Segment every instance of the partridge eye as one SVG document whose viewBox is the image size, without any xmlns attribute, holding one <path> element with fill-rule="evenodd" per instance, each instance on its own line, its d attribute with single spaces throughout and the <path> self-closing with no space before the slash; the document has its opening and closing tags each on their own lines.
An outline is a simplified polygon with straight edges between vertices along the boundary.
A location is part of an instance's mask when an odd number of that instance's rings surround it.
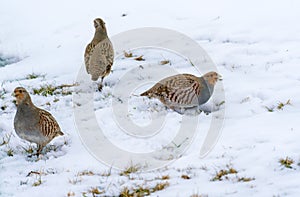
<svg viewBox="0 0 300 197">
<path fill-rule="evenodd" d="M 22 93 L 22 90 L 19 90 L 19 93 Z"/>
</svg>

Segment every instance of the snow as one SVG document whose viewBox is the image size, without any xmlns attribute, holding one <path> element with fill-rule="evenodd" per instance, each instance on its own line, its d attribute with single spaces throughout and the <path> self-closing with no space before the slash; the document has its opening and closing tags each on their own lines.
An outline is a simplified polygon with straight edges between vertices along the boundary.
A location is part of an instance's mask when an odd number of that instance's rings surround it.
<svg viewBox="0 0 300 197">
<path fill-rule="evenodd" d="M 156 184 L 168 182 L 169 185 L 160 191 L 153 192 L 150 196 L 190 196 L 194 194 L 213 196 L 298 196 L 300 192 L 299 185 L 300 162 L 299 151 L 300 128 L 299 124 L 300 106 L 300 53 L 299 2 L 294 0 L 280 1 L 233 1 L 192 1 L 140 1 L 134 0 L 115 2 L 104 2 L 92 0 L 82 1 L 59 1 L 55 0 L 44 2 L 34 0 L 22 1 L 13 0 L 1 2 L 0 23 L 0 58 L 12 58 L 16 62 L 0 68 L 0 107 L 6 107 L 0 111 L 0 196 L 92 196 L 91 189 L 96 188 L 102 192 L 99 196 L 118 196 L 126 186 L 130 191 L 140 186 L 147 188 L 154 188 Z M 215 146 L 206 157 L 199 157 L 200 150 L 215 112 L 208 115 L 202 113 L 197 116 L 199 127 L 187 150 L 174 161 L 170 160 L 169 151 L 159 156 L 168 163 L 164 167 L 147 171 L 142 168 L 128 175 L 120 175 L 124 170 L 112 168 L 100 162 L 81 140 L 74 116 L 74 110 L 79 107 L 73 102 L 78 87 L 63 88 L 67 91 L 72 91 L 73 95 L 63 95 L 59 89 L 58 94 L 45 96 L 33 94 L 33 89 L 45 85 L 75 84 L 78 73 L 83 64 L 83 55 L 86 44 L 91 41 L 94 31 L 92 20 L 99 16 L 105 20 L 110 37 L 125 31 L 137 28 L 148 27 L 168 28 L 182 33 L 194 39 L 207 52 L 222 76 L 225 95 L 225 119 L 221 134 Z M 150 87 L 165 74 L 140 77 L 143 72 L 139 65 L 149 68 L 163 60 L 171 60 L 164 67 L 174 69 L 178 72 L 200 74 L 190 63 L 179 54 L 166 50 L 156 48 L 152 49 L 130 49 L 135 56 L 143 55 L 144 61 L 136 61 L 132 58 L 125 58 L 122 53 L 116 57 L 112 72 L 105 80 L 105 85 L 101 93 L 95 91 L 93 95 L 93 106 L 98 123 L 103 131 L 104 136 L 121 149 L 134 153 L 148 152 L 162 148 L 171 143 L 176 131 L 181 124 L 182 115 L 167 109 L 157 100 L 135 96 Z M 11 94 L 17 86 L 23 86 L 30 92 L 34 104 L 52 113 L 59 123 L 65 135 L 54 139 L 46 148 L 41 158 L 29 157 L 25 150 L 36 146 L 20 139 L 14 132 L 13 121 L 16 110 Z M 133 138 L 141 133 L 128 133 L 118 127 L 118 121 L 132 121 L 140 126 L 146 126 L 165 117 L 163 126 L 159 133 L 152 133 L 146 138 Z M 129 84 L 135 80 L 141 83 L 126 97 L 115 94 L 114 87 Z M 127 101 L 129 108 L 127 117 L 114 112 L 120 104 L 116 97 Z M 239 172 L 225 176 L 219 181 L 211 181 L 220 170 L 225 170 L 231 167 Z M 286 168 L 278 161 L 287 157 L 293 160 L 292 168 Z M 39 77 L 29 80 L 26 75 L 35 73 Z M 238 181 L 242 177 L 255 179 L 248 182 Z M 290 103 L 277 110 L 279 103 L 285 104 L 290 99 Z M 111 150 L 103 150 L 103 154 L 109 155 Z M 183 179 L 181 175 L 188 175 L 191 179 Z M 125 162 L 124 166 L 136 165 Z M 210 101 L 209 107 L 217 101 Z M 11 149 L 13 156 L 7 156 Z M 129 76 L 128 80 L 121 80 L 125 77 Z M 2 145 L 3 140 L 9 142 Z M 161 178 L 168 175 L 167 179 Z"/>
</svg>

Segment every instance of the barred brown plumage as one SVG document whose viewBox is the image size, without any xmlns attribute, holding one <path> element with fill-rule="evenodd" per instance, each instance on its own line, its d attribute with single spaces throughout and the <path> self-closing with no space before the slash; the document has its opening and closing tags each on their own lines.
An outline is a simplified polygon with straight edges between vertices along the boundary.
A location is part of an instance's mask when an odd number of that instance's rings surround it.
<svg viewBox="0 0 300 197">
<path fill-rule="evenodd" d="M 84 56 L 87 73 L 91 75 L 91 79 L 96 82 L 101 76 L 101 82 L 98 87 L 99 91 L 101 91 L 104 77 L 108 75 L 110 73 L 114 58 L 114 53 L 112 44 L 108 37 L 107 32 L 104 21 L 100 18 L 96 18 L 94 21 L 95 33 L 93 38 L 91 42 L 87 45 Z"/>
<path fill-rule="evenodd" d="M 54 138 L 57 136 L 64 135 L 59 126 L 59 125 L 53 116 L 48 112 L 35 106 L 32 102 L 29 94 L 24 87 L 17 87 L 14 91 L 14 96 L 16 97 L 17 111 L 14 120 L 14 125 L 16 133 L 20 138 L 37 144 L 38 146 L 37 155 L 39 155 L 43 148 L 45 146 Z"/>
<path fill-rule="evenodd" d="M 210 72 L 200 77 L 195 76 L 190 74 L 180 74 L 168 77 L 156 83 L 153 87 L 141 94 L 141 96 L 146 96 L 150 98 L 156 98 L 160 100 L 163 104 L 170 108 L 174 110 L 179 108 L 183 109 L 195 107 L 203 104 L 207 102 L 213 93 L 214 87 L 217 81 L 221 80 L 221 76 L 215 72 Z"/>
</svg>

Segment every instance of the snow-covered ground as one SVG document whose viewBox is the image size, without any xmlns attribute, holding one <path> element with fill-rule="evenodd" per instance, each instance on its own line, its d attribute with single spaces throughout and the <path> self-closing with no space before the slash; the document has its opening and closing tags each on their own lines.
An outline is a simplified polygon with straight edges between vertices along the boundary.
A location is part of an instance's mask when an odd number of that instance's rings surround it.
<svg viewBox="0 0 300 197">
<path fill-rule="evenodd" d="M 297 0 L 277 1 L 232 1 L 157 1 L 137 1 L 103 2 L 94 0 L 80 1 L 39 1 L 31 0 L 23 1 L 12 0 L 1 2 L 0 23 L 0 143 L 0 196 L 118 196 L 122 193 L 126 194 L 143 190 L 154 196 L 299 196 L 300 154 L 300 126 L 299 122 L 300 112 L 300 39 L 299 12 L 300 4 Z M 83 55 L 86 44 L 91 40 L 94 32 L 92 20 L 98 16 L 104 19 L 110 36 L 135 28 L 148 27 L 160 27 L 173 29 L 189 36 L 201 45 L 215 63 L 223 79 L 224 90 L 226 95 L 226 115 L 222 133 L 214 149 L 204 158 L 199 158 L 199 151 L 212 115 L 199 114 L 201 127 L 189 149 L 174 162 L 162 168 L 146 172 L 133 164 L 128 164 L 128 171 L 112 169 L 98 161 L 89 153 L 80 139 L 74 119 L 74 111 L 73 96 L 75 87 L 57 89 L 54 95 L 45 96 L 34 94 L 34 90 L 46 85 L 59 86 L 63 84 L 74 84 L 79 70 L 83 63 Z M 183 72 L 196 73 L 188 62 L 170 52 L 139 50 L 131 50 L 135 56 L 144 55 L 145 61 L 141 62 L 120 55 L 116 60 L 113 68 L 114 72 L 105 79 L 106 85 L 101 93 L 96 92 L 94 96 L 94 107 L 98 122 L 108 139 L 123 149 L 134 152 L 145 151 L 161 147 L 170 142 L 165 138 L 174 135 L 172 131 L 180 124 L 180 115 L 170 110 L 166 110 L 158 101 L 132 96 L 129 100 L 131 119 L 140 125 L 147 124 L 150 109 L 158 117 L 165 115 L 173 124 L 166 124 L 167 132 L 159 135 L 151 141 L 136 141 L 117 129 L 110 109 L 112 104 L 113 90 L 119 76 L 125 73 L 134 66 L 167 60 L 171 63 L 162 66 L 172 66 Z M 36 105 L 49 111 L 56 117 L 65 135 L 54 139 L 46 148 L 43 156 L 39 159 L 28 157 L 30 149 L 35 146 L 19 139 L 14 132 L 13 120 L 16 109 L 11 94 L 16 86 L 23 86 L 31 93 L 32 99 Z M 2 62 L 5 58 L 10 64 L 2 67 Z"/>
</svg>

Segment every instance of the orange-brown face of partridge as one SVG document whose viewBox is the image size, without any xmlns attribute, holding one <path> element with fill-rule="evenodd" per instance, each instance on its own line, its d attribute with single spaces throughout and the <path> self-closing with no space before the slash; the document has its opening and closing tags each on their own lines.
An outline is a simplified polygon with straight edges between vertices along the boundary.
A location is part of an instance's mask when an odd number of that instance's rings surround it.
<svg viewBox="0 0 300 197">
<path fill-rule="evenodd" d="M 28 93 L 25 88 L 21 87 L 17 87 L 16 89 L 15 87 L 14 94 L 13 94 L 15 98 L 16 96 L 16 104 L 19 105 L 25 101 L 25 102 L 27 101 L 31 101 L 30 97 Z"/>
<path fill-rule="evenodd" d="M 206 73 L 203 77 L 205 80 L 206 81 L 209 83 L 207 84 L 214 85 L 218 82 L 216 81 L 220 81 L 222 80 L 222 76 L 215 72 L 208 72 L 210 73 Z"/>
</svg>

